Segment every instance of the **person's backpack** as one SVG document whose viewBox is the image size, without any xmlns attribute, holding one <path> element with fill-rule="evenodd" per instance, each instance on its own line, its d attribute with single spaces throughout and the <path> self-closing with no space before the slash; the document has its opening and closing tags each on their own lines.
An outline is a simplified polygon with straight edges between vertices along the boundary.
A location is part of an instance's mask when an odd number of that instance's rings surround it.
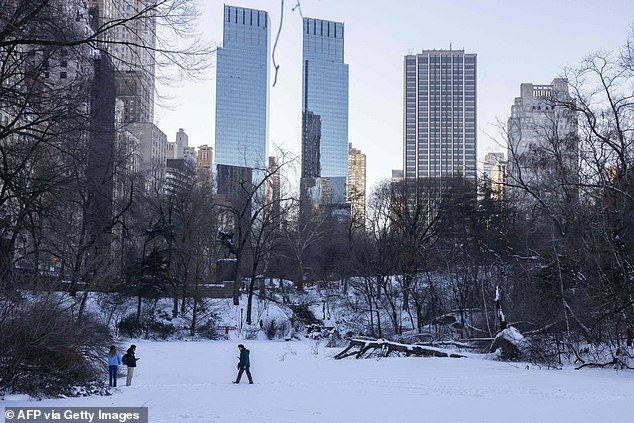
<svg viewBox="0 0 634 423">
<path fill-rule="evenodd" d="M 128 362 L 129 358 L 128 353 L 125 353 L 122 357 L 122 359 L 121 360 L 123 365 L 127 365 L 129 364 Z"/>
</svg>

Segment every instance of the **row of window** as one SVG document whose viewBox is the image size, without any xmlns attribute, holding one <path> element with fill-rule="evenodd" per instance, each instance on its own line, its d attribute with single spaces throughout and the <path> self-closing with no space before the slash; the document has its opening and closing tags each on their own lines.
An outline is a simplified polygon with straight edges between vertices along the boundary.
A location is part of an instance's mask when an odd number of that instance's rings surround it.
<svg viewBox="0 0 634 423">
<path fill-rule="evenodd" d="M 337 38 L 343 38 L 344 34 L 344 28 L 343 24 L 333 22 L 314 19 L 310 19 L 306 18 L 304 21 L 306 32 L 306 34 L 310 34 L 311 26 L 312 22 L 312 31 L 313 35 L 317 35 L 318 31 L 320 36 L 323 36 Z M 325 24 L 325 31 L 324 28 L 324 23 Z"/>
<path fill-rule="evenodd" d="M 262 11 L 225 6 L 225 14 L 227 22 L 231 22 L 233 14 L 233 21 L 237 24 L 239 20 L 239 15 L 241 18 L 241 23 L 246 26 L 247 22 L 251 26 L 263 26 L 265 29 L 267 26 L 267 13 Z"/>
</svg>

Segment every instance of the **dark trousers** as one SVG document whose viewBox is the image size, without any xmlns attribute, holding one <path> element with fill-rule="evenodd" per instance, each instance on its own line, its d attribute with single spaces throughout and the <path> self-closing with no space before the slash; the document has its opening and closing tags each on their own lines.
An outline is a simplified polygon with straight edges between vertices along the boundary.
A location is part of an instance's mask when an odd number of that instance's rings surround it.
<svg viewBox="0 0 634 423">
<path fill-rule="evenodd" d="M 112 388 L 117 386 L 117 382 L 118 366 L 116 365 L 110 365 L 109 368 L 109 384 Z"/>
<path fill-rule="evenodd" d="M 245 372 L 245 370 L 250 384 L 253 384 L 253 380 L 249 368 L 240 368 L 237 376 L 236 383 L 239 383 L 241 379 L 243 372 Z"/>
</svg>

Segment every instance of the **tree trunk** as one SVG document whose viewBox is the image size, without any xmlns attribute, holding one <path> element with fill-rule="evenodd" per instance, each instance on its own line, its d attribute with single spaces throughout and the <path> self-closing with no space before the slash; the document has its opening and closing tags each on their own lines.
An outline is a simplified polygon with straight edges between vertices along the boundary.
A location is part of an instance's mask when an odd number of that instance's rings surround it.
<svg viewBox="0 0 634 423">
<path fill-rule="evenodd" d="M 142 300 L 142 296 L 140 292 L 139 292 L 137 300 L 137 308 L 136 317 L 137 323 L 140 323 L 141 321 L 141 316 Z"/>
<path fill-rule="evenodd" d="M 192 310 L 192 316 L 191 331 L 190 333 L 192 337 L 195 336 L 197 324 L 197 318 L 199 291 L 199 267 L 198 260 L 196 260 L 196 267 L 194 285 L 194 294 Z"/>
<path fill-rule="evenodd" d="M 252 275 L 252 277 L 249 283 L 248 291 L 247 306 L 247 311 L 246 322 L 249 326 L 252 322 L 252 310 L 253 296 L 255 283 L 255 279 Z"/>
<path fill-rule="evenodd" d="M 241 284 L 240 269 L 241 264 L 240 255 L 236 255 L 236 261 L 235 278 L 233 292 L 233 304 L 237 306 L 239 304 Z"/>
</svg>

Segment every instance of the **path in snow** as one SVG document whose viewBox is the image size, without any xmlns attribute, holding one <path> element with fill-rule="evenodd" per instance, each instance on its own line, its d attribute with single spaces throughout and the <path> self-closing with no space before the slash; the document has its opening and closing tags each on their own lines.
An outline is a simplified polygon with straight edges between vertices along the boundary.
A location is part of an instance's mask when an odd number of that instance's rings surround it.
<svg viewBox="0 0 634 423">
<path fill-rule="evenodd" d="M 238 357 L 237 342 L 152 342 L 136 341 L 139 360 L 132 387 L 120 386 L 112 396 L 35 401 L 5 399 L 0 404 L 4 406 L 148 406 L 150 423 L 255 422 L 263 423 L 308 422 L 349 423 L 397 422 L 405 420 L 415 422 L 564 423 L 632 421 L 634 398 L 634 372 L 602 369 L 566 370 L 541 370 L 532 366 L 527 371 L 524 364 L 512 364 L 474 359 L 419 358 L 353 359 L 335 360 L 331 357 L 341 350 L 320 348 L 316 356 L 313 341 L 295 342 L 241 341 L 250 349 L 254 385 L 247 384 L 245 374 L 241 384 L 233 385 Z M 125 377 L 118 382 L 125 385 Z"/>
</svg>

